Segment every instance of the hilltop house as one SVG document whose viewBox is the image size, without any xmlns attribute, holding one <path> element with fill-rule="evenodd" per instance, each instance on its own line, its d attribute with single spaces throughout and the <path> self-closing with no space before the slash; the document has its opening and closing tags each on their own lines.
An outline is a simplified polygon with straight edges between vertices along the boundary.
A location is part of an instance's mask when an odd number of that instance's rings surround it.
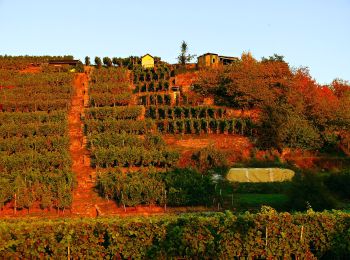
<svg viewBox="0 0 350 260">
<path fill-rule="evenodd" d="M 211 53 L 206 53 L 198 57 L 198 64 L 197 62 L 198 68 L 211 67 L 217 67 L 220 65 L 228 65 L 238 60 L 238 58 L 237 57 L 221 56 L 217 55 L 219 54 Z"/>
<path fill-rule="evenodd" d="M 143 68 L 154 68 L 154 57 L 149 54 L 147 54 L 141 57 L 141 63 Z"/>
<path fill-rule="evenodd" d="M 67 65 L 72 66 L 76 66 L 79 62 L 79 60 L 49 60 L 48 63 L 49 65 L 56 66 L 63 66 Z"/>
</svg>

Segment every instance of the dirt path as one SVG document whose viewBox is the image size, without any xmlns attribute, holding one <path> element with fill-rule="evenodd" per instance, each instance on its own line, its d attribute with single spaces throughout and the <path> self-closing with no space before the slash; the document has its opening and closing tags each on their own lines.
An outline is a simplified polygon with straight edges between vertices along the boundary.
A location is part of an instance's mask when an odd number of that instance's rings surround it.
<svg viewBox="0 0 350 260">
<path fill-rule="evenodd" d="M 93 206 L 91 202 L 92 194 L 94 185 L 92 176 L 93 172 L 89 165 L 88 152 L 85 148 L 84 141 L 83 124 L 81 120 L 81 116 L 84 110 L 84 93 L 88 81 L 87 77 L 83 72 L 75 75 L 74 84 L 74 94 L 72 98 L 72 105 L 68 117 L 68 123 L 70 142 L 70 150 L 72 161 L 72 170 L 76 176 L 77 182 L 77 186 L 74 191 L 73 196 L 72 213 L 80 215 L 91 215 L 93 212 Z"/>
<path fill-rule="evenodd" d="M 88 73 L 91 71 L 87 71 L 87 73 L 80 73 L 76 74 L 73 85 L 74 89 L 74 93 L 72 99 L 72 105 L 68 117 L 68 123 L 70 142 L 70 152 L 72 160 L 72 170 L 76 176 L 77 184 L 73 193 L 73 201 L 71 211 L 73 216 L 88 216 L 92 217 L 96 216 L 119 215 L 143 215 L 164 213 L 163 207 L 138 207 L 131 209 L 129 208 L 126 213 L 123 208 L 118 207 L 114 201 L 102 199 L 95 190 L 96 176 L 96 172 L 90 165 L 90 154 L 86 147 L 86 138 L 84 137 L 82 117 L 84 116 L 84 108 L 88 106 L 88 102 L 89 98 L 88 93 Z"/>
<path fill-rule="evenodd" d="M 72 171 L 76 174 L 77 185 L 74 190 L 73 194 L 72 213 L 73 215 L 88 216 L 97 216 L 99 207 L 107 203 L 109 204 L 112 202 L 106 202 L 101 198 L 99 197 L 94 188 L 96 180 L 96 173 L 93 168 L 90 167 L 90 159 L 89 152 L 86 148 L 86 143 L 83 130 L 83 123 L 81 118 L 84 114 L 84 107 L 87 106 L 88 100 L 88 76 L 84 73 L 79 73 L 75 75 L 74 84 L 74 94 L 72 98 L 72 105 L 68 117 L 69 124 L 70 150 L 72 161 Z M 109 208 L 117 207 L 112 204 Z"/>
</svg>

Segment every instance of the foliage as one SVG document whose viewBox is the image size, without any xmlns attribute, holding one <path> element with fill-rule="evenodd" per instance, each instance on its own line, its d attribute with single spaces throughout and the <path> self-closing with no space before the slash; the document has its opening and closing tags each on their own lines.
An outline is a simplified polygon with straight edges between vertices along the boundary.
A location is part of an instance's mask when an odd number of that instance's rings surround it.
<svg viewBox="0 0 350 260">
<path fill-rule="evenodd" d="M 151 132 L 151 130 L 155 128 L 153 121 L 149 120 L 138 120 L 140 121 L 132 120 L 118 120 L 112 119 L 98 120 L 93 119 L 89 120 L 85 120 L 85 131 L 87 134 L 92 133 L 98 133 L 110 131 L 113 131 L 117 133 L 127 132 L 128 133 L 139 134 L 143 134 Z"/>
<path fill-rule="evenodd" d="M 156 127 L 160 133 L 183 134 L 198 134 L 219 133 L 240 134 L 250 136 L 252 135 L 253 124 L 250 119 L 216 119 L 204 119 L 206 118 L 199 119 L 195 119 L 174 119 L 156 120 Z"/>
<path fill-rule="evenodd" d="M 30 112 L 43 111 L 68 110 L 70 106 L 70 101 L 72 93 L 71 87 L 72 75 L 66 72 L 56 73 L 48 72 L 50 73 L 30 74 L 12 74 L 7 72 L 1 73 L 0 71 L 0 86 L 5 85 L 13 86 L 13 87 L 0 90 L 0 111 L 15 112 Z"/>
<path fill-rule="evenodd" d="M 197 118 L 195 119 L 204 118 L 210 118 L 214 119 L 225 118 L 229 118 L 227 111 L 223 108 L 208 107 L 204 106 L 199 107 L 185 106 L 149 106 L 146 110 L 146 117 L 154 119 L 182 119 L 187 118 L 185 119 Z"/>
<path fill-rule="evenodd" d="M 311 77 L 308 70 L 304 68 L 292 70 L 287 63 L 283 60 L 283 56 L 275 55 L 268 58 L 263 58 L 260 62 L 254 59 L 250 53 L 243 53 L 240 61 L 228 66 L 223 66 L 216 68 L 208 68 L 200 71 L 195 87 L 195 91 L 204 97 L 210 95 L 214 96 L 217 105 L 224 105 L 240 109 L 256 109 L 260 111 L 260 127 L 257 132 L 258 144 L 264 149 L 273 147 L 280 150 L 285 147 L 312 150 L 322 149 L 324 151 L 334 150 L 339 145 L 340 133 L 350 126 L 349 116 L 350 112 L 350 83 L 338 79 L 325 86 L 318 84 Z"/>
<path fill-rule="evenodd" d="M 91 158 L 91 162 L 92 166 L 101 167 L 103 168 L 117 166 L 123 167 L 132 166 L 156 166 L 161 167 L 174 165 L 178 161 L 179 155 L 176 151 L 169 149 L 161 148 L 163 149 L 149 149 L 145 147 L 135 147 L 131 146 L 127 147 L 110 146 L 107 148 L 96 148 L 92 151 Z"/>
<path fill-rule="evenodd" d="M 178 60 L 179 64 L 184 65 L 192 60 L 195 56 L 195 55 L 186 54 L 188 53 L 188 46 L 186 42 L 184 41 L 182 41 L 181 46 L 181 51 L 179 57 L 178 55 Z"/>
<path fill-rule="evenodd" d="M 292 111 L 290 107 L 280 106 L 267 106 L 263 109 L 259 132 L 260 132 L 258 141 L 260 146 L 265 149 L 274 148 L 280 149 L 284 148 L 299 148 L 307 150 L 314 150 L 320 148 L 322 145 L 322 139 L 317 129 L 312 124 L 312 123 L 305 118 L 303 116 Z"/>
<path fill-rule="evenodd" d="M 136 120 L 142 113 L 143 111 L 143 107 L 141 106 L 126 106 L 128 107 L 121 106 L 123 107 L 108 107 L 94 108 L 90 108 L 85 110 L 85 118 L 88 119 L 96 119 L 100 120 L 111 119 L 132 119 Z"/>
<path fill-rule="evenodd" d="M 100 57 L 95 57 L 94 61 L 96 66 L 98 67 L 96 68 L 101 68 L 102 66 L 102 62 Z"/>
<path fill-rule="evenodd" d="M 90 106 L 100 107 L 105 106 L 109 106 L 128 105 L 131 100 L 131 90 L 129 87 L 128 79 L 128 75 L 127 71 L 123 68 L 115 68 L 102 68 L 98 70 L 93 71 L 91 77 L 91 81 L 89 87 Z"/>
<path fill-rule="evenodd" d="M 269 56 L 269 58 L 262 57 L 262 62 L 285 62 L 284 60 L 284 56 L 282 55 L 274 54 L 273 56 Z"/>
<path fill-rule="evenodd" d="M 319 176 L 313 173 L 306 172 L 304 173 L 295 175 L 293 179 L 289 190 L 288 191 L 289 200 L 288 204 L 291 209 L 300 210 L 306 210 L 309 206 L 316 210 L 320 211 L 326 209 L 332 209 L 336 207 L 337 203 L 335 199 L 329 191 L 324 183 L 322 176 Z"/>
<path fill-rule="evenodd" d="M 228 163 L 227 165 L 226 155 L 222 152 L 214 147 L 214 145 L 210 145 L 196 152 L 192 155 L 192 158 L 195 162 L 197 167 L 202 171 L 208 170 L 209 169 L 216 168 L 227 167 Z"/>
<path fill-rule="evenodd" d="M 74 66 L 75 72 L 83 73 L 84 71 L 84 65 L 80 60 L 75 67 Z"/>
<path fill-rule="evenodd" d="M 0 69 L 4 69 L 19 70 L 24 69 L 30 65 L 39 65 L 43 63 L 47 63 L 50 60 L 72 60 L 75 58 L 71 55 L 59 56 L 27 56 L 29 55 L 23 56 L 17 56 L 3 55 L 5 56 L 0 55 Z"/>
<path fill-rule="evenodd" d="M 339 197 L 348 200 L 350 199 L 350 191 L 349 187 L 350 183 L 350 171 L 349 169 L 338 173 L 332 173 L 328 176 L 325 179 L 325 184 L 330 191 L 335 194 Z"/>
<path fill-rule="evenodd" d="M 86 66 L 90 66 L 91 64 L 90 58 L 91 57 L 87 56 L 85 58 L 85 64 Z"/>
<path fill-rule="evenodd" d="M 19 221 L 7 220 L 2 222 L 0 230 L 0 257 L 5 258 L 19 258 L 28 259 L 41 257 L 48 258 L 83 258 L 87 256 L 95 258 L 148 259 L 180 258 L 195 259 L 233 259 L 241 257 L 262 258 L 298 258 L 302 259 L 333 258 L 345 259 L 349 254 L 349 215 L 339 212 L 307 213 L 301 214 L 277 213 L 269 208 L 265 208 L 259 213 L 254 215 L 247 213 L 236 216 L 229 212 L 210 214 L 192 214 L 176 216 L 137 218 L 110 218 L 88 219 L 54 220 L 33 220 Z"/>
<path fill-rule="evenodd" d="M 155 173 L 146 172 L 128 173 L 123 173 L 117 168 L 111 169 L 98 173 L 98 183 L 97 188 L 102 196 L 108 199 L 113 199 L 120 205 L 127 206 L 150 205 L 161 205 L 164 203 L 165 193 L 165 186 L 164 184 Z"/>
<path fill-rule="evenodd" d="M 194 170 L 188 169 L 176 169 L 172 171 L 166 172 L 163 176 L 167 191 L 167 203 L 171 206 L 184 206 L 207 205 L 212 205 L 212 200 L 215 196 L 215 192 L 214 185 L 209 176 L 205 176 L 201 174 Z"/>
<path fill-rule="evenodd" d="M 72 91 L 71 85 L 72 73 L 46 71 L 36 74 L 24 74 L 5 71 L 0 71 L 0 85 L 12 85 L 13 87 L 0 90 L 0 102 L 1 110 L 6 112 L 0 112 L 0 181 L 1 185 L 0 194 L 0 209 L 4 204 L 12 202 L 16 209 L 25 209 L 29 210 L 35 205 L 39 204 L 41 208 L 51 208 L 64 209 L 70 207 L 72 200 L 72 190 L 75 184 L 74 176 L 71 170 L 71 160 L 69 150 L 67 111 L 70 107 Z"/>
<path fill-rule="evenodd" d="M 104 57 L 103 60 L 103 64 L 107 67 L 111 67 L 112 65 L 112 60 L 108 57 Z"/>
</svg>

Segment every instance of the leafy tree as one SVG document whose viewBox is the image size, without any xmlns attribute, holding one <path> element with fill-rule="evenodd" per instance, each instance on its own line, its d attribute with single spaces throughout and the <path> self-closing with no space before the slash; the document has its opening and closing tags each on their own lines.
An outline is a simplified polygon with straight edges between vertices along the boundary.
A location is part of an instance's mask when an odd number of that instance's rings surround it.
<svg viewBox="0 0 350 260">
<path fill-rule="evenodd" d="M 270 62 L 268 61 L 272 62 L 270 61 L 274 62 L 275 61 L 280 62 L 284 62 L 284 56 L 276 54 L 272 55 L 274 56 L 269 56 L 269 58 L 262 57 L 262 62 Z"/>
<path fill-rule="evenodd" d="M 75 67 L 76 72 L 84 72 L 84 66 L 82 62 L 80 60 Z"/>
<path fill-rule="evenodd" d="M 87 56 L 85 58 L 85 64 L 86 66 L 90 66 L 91 65 L 90 58 L 91 57 Z"/>
<path fill-rule="evenodd" d="M 281 151 L 284 147 L 293 148 L 299 148 L 309 150 L 318 149 L 323 145 L 318 130 L 313 126 L 312 122 L 308 121 L 304 116 L 293 111 L 293 108 L 287 105 L 271 105 L 263 108 L 259 130 L 258 142 L 260 146 L 265 149 L 276 148 Z"/>
<path fill-rule="evenodd" d="M 287 63 L 283 62 L 259 62 L 249 53 L 243 53 L 240 60 L 229 66 L 225 66 L 217 68 L 209 68 L 199 72 L 198 79 L 195 85 L 195 90 L 203 96 L 214 95 L 217 103 L 241 109 L 261 108 L 262 105 L 270 104 L 284 94 L 291 79 L 292 75 Z"/>
<path fill-rule="evenodd" d="M 119 65 L 119 59 L 117 57 L 113 57 L 112 59 L 112 63 L 116 66 Z"/>
<path fill-rule="evenodd" d="M 186 42 L 184 41 L 182 41 L 181 46 L 181 51 L 179 56 L 178 57 L 178 61 L 180 64 L 184 66 L 184 65 L 192 60 L 196 55 L 192 55 L 188 54 L 188 46 Z"/>
<path fill-rule="evenodd" d="M 94 60 L 97 67 L 97 68 L 101 68 L 102 66 L 102 62 L 100 58 L 101 57 L 95 57 L 95 60 Z"/>
<path fill-rule="evenodd" d="M 112 65 L 112 60 L 108 57 L 104 57 L 103 60 L 104 65 L 108 67 L 111 67 Z"/>
</svg>

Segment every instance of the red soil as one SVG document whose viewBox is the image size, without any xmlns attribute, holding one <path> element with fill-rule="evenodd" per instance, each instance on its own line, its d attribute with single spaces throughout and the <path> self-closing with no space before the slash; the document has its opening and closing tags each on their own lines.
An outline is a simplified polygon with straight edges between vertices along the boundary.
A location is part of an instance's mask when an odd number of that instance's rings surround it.
<svg viewBox="0 0 350 260">
<path fill-rule="evenodd" d="M 175 79 L 175 83 L 177 86 L 181 86 L 186 88 L 186 87 L 190 86 L 197 80 L 198 76 L 198 72 L 186 72 L 188 73 L 184 73 L 176 75 Z"/>
<path fill-rule="evenodd" d="M 40 66 L 36 66 L 30 65 L 32 66 L 29 66 L 26 68 L 20 71 L 20 73 L 24 73 L 22 74 L 29 73 L 37 73 L 41 72 L 41 68 Z"/>
<path fill-rule="evenodd" d="M 191 160 L 191 156 L 194 152 L 211 145 L 227 154 L 227 160 L 231 163 L 249 158 L 251 153 L 251 150 L 253 146 L 247 137 L 242 136 L 238 135 L 214 134 L 209 134 L 205 135 L 186 135 L 180 136 L 168 135 L 162 136 L 167 144 L 180 152 L 181 156 L 179 161 L 178 166 L 183 167 L 188 166 L 192 164 Z"/>
</svg>

